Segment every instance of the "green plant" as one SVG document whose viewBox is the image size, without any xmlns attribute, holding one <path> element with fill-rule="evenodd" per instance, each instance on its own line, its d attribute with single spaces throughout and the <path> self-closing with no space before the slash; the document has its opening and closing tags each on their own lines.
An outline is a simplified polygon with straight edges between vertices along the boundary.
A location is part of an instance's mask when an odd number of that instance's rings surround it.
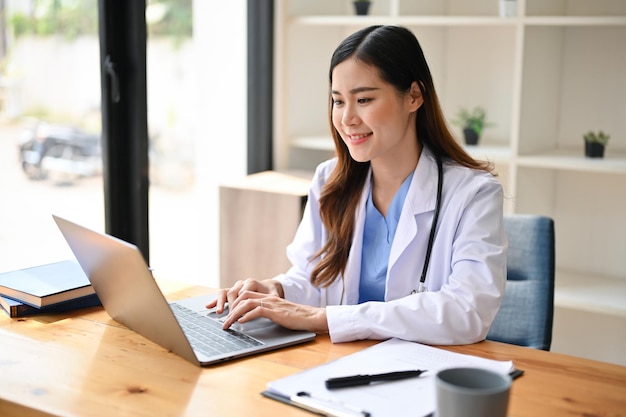
<svg viewBox="0 0 626 417">
<path fill-rule="evenodd" d="M 589 131 L 589 132 L 583 135 L 584 140 L 585 142 L 594 143 L 598 143 L 604 146 L 606 146 L 611 136 L 607 134 L 602 131 L 597 132 Z"/>
<path fill-rule="evenodd" d="M 471 111 L 465 108 L 461 108 L 457 114 L 457 118 L 452 121 L 455 124 L 460 126 L 464 129 L 470 129 L 474 131 L 478 136 L 480 136 L 484 128 L 492 125 L 492 123 L 486 121 L 486 112 L 484 108 L 480 107 L 474 107 Z"/>
</svg>

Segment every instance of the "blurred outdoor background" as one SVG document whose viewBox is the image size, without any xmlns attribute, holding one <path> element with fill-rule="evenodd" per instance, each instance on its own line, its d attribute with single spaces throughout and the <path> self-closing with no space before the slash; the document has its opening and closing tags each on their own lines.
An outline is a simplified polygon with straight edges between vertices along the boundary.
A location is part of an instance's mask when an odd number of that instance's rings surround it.
<svg viewBox="0 0 626 417">
<path fill-rule="evenodd" d="M 97 0 L 0 0 L 0 272 L 73 257 L 50 215 L 57 214 L 99 231 L 104 231 L 104 205 L 99 144 L 101 132 L 100 96 L 100 67 Z M 172 279 L 215 286 L 218 280 L 217 184 L 222 180 L 209 168 L 215 156 L 207 155 L 206 150 L 224 149 L 225 143 L 242 153 L 237 144 L 245 141 L 240 128 L 232 130 L 234 138 L 221 138 L 210 117 L 203 116 L 198 103 L 207 87 L 198 88 L 212 75 L 202 72 L 212 47 L 201 43 L 213 35 L 192 28 L 204 19 L 218 19 L 205 14 L 194 23 L 193 10 L 201 10 L 203 2 L 188 0 L 150 0 L 146 12 L 148 27 L 147 74 L 150 175 L 150 262 L 156 274 Z M 235 76 L 245 74 L 245 50 L 235 41 L 224 57 L 236 65 Z M 238 126 L 244 115 L 231 108 L 225 114 L 215 115 L 221 124 Z M 237 172 L 241 171 L 225 152 L 221 159 Z M 235 90 L 234 100 L 240 99 Z"/>
</svg>

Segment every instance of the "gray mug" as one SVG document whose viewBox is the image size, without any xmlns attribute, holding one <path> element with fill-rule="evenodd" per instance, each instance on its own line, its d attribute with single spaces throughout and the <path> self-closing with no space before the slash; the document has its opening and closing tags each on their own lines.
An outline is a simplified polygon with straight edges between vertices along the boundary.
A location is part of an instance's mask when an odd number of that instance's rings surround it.
<svg viewBox="0 0 626 417">
<path fill-rule="evenodd" d="M 506 417 L 512 379 L 508 376 L 480 368 L 450 368 L 438 372 L 436 376 L 436 417 Z"/>
</svg>

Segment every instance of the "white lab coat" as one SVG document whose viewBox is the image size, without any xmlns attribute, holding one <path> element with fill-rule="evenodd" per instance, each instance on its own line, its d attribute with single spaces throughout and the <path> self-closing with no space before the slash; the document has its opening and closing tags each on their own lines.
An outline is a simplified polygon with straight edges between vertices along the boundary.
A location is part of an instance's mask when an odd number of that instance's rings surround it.
<svg viewBox="0 0 626 417">
<path fill-rule="evenodd" d="M 501 185 L 491 174 L 443 162 L 444 176 L 441 209 L 425 285 L 427 292 L 417 293 L 436 202 L 437 182 L 437 164 L 431 153 L 425 148 L 422 153 L 405 200 L 390 253 L 385 290 L 385 302 L 369 302 L 358 304 L 358 297 L 366 200 L 370 186 L 371 173 L 366 182 L 357 211 L 353 240 L 344 276 L 327 288 L 317 288 L 310 284 L 310 273 L 317 260 L 310 260 L 327 239 L 327 232 L 319 217 L 319 198 L 322 189 L 336 162 L 335 158 L 320 164 L 315 173 L 304 214 L 293 241 L 287 248 L 287 255 L 293 266 L 286 273 L 275 277 L 282 283 L 285 299 L 298 303 L 326 308 L 330 336 L 333 343 L 364 339 L 386 339 L 394 337 L 430 344 L 468 344 L 484 339 L 500 306 L 506 279 L 506 238 L 503 225 L 503 193 Z"/>
</svg>

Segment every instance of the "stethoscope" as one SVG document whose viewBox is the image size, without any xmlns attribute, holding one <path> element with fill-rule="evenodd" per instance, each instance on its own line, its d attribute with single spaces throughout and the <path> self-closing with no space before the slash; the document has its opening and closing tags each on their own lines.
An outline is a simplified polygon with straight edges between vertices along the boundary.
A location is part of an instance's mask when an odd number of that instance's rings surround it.
<svg viewBox="0 0 626 417">
<path fill-rule="evenodd" d="M 441 205 L 441 201 L 443 180 L 443 172 L 441 156 L 435 155 L 438 171 L 438 184 L 435 211 L 431 227 L 424 264 L 420 279 L 419 285 L 417 290 L 413 290 L 411 294 L 421 293 L 427 291 L 424 285 L 425 281 L 435 235 L 435 231 L 438 220 Z M 342 292 L 340 300 L 340 304 L 343 304 L 345 288 L 342 284 Z M 343 275 L 342 280 L 343 282 Z M 327 304 L 328 306 L 328 299 Z"/>
<path fill-rule="evenodd" d="M 412 293 L 420 293 L 425 291 L 425 287 L 424 285 L 428 268 L 434 240 L 436 227 L 438 220 L 441 204 L 441 199 L 443 179 L 442 161 L 440 155 L 435 155 L 438 171 L 438 183 L 436 205 L 435 211 L 432 223 L 424 264 L 417 291 L 414 290 Z"/>
</svg>

